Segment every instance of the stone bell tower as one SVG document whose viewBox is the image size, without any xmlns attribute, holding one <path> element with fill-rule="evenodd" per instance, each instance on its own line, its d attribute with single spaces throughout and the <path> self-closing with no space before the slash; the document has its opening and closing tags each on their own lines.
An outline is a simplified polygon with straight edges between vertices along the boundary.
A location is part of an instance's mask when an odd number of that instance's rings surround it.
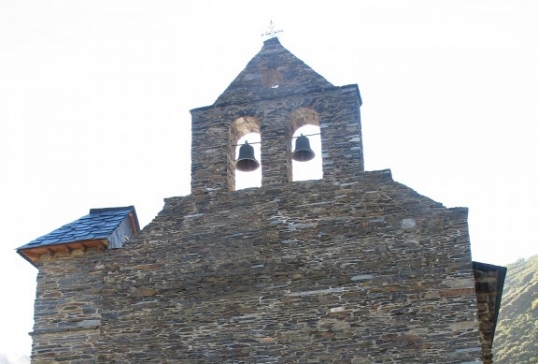
<svg viewBox="0 0 538 364">
<path fill-rule="evenodd" d="M 358 364 L 381 363 L 491 363 L 491 349 L 502 288 L 503 268 L 471 261 L 466 208 L 448 208 L 393 180 L 389 170 L 364 172 L 360 114 L 361 98 L 357 85 L 333 86 L 272 38 L 264 42 L 263 47 L 213 105 L 192 110 L 192 192 L 189 196 L 167 198 L 160 214 L 139 232 L 134 207 L 90 210 L 90 214 L 18 249 L 19 253 L 39 269 L 32 357 L 32 364 L 58 363 L 81 364 L 110 363 L 339 363 Z M 297 129 L 308 124 L 320 127 L 323 179 L 292 182 L 292 136 Z M 235 186 L 235 146 L 241 137 L 252 131 L 261 135 L 262 187 L 236 190 Z"/>
<path fill-rule="evenodd" d="M 261 133 L 262 177 L 262 186 L 275 185 L 292 182 L 291 150 L 293 133 L 299 128 L 308 124 L 320 127 L 323 165 L 323 178 L 328 181 L 341 181 L 357 176 L 364 171 L 361 135 L 360 113 L 361 99 L 357 85 L 335 87 L 283 47 L 277 37 L 265 41 L 261 51 L 255 56 L 212 106 L 192 110 L 192 190 L 235 190 L 235 146 L 241 137 L 250 132 Z"/>
</svg>

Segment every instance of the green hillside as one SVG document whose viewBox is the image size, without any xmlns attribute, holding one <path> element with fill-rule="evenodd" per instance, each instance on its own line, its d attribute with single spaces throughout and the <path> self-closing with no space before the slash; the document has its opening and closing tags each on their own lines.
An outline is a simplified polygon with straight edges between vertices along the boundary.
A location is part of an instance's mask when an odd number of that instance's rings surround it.
<svg viewBox="0 0 538 364">
<path fill-rule="evenodd" d="M 508 270 L 504 288 L 501 308 L 494 341 L 495 364 L 517 364 L 538 363 L 538 255 L 530 258 L 520 260 L 507 266 Z"/>
</svg>

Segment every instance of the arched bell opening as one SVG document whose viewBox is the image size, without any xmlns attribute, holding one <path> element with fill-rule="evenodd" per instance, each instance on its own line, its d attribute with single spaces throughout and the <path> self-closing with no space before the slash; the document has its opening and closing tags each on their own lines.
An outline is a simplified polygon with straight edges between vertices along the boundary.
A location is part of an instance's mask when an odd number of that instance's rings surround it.
<svg viewBox="0 0 538 364">
<path fill-rule="evenodd" d="M 323 177 L 322 164 L 322 154 L 321 139 L 319 123 L 319 116 L 315 110 L 308 108 L 300 108 L 291 113 L 291 125 L 292 135 L 290 148 L 292 165 L 292 180 L 296 181 L 320 179 Z"/>
<path fill-rule="evenodd" d="M 233 121 L 230 126 L 230 131 L 228 151 L 228 186 L 230 190 L 237 190 L 252 187 L 261 187 L 261 138 L 259 122 L 255 117 L 240 117 Z"/>
<path fill-rule="evenodd" d="M 240 138 L 236 147 L 236 158 L 235 181 L 235 189 L 238 190 L 251 187 L 260 187 L 261 185 L 262 174 L 261 161 L 261 135 L 258 133 L 250 133 Z"/>
</svg>

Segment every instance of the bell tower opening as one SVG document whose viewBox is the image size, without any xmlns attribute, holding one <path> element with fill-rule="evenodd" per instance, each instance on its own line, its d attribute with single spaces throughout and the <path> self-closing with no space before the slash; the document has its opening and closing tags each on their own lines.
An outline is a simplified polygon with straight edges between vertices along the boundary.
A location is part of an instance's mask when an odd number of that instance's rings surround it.
<svg viewBox="0 0 538 364">
<path fill-rule="evenodd" d="M 259 121 L 254 117 L 245 116 L 235 119 L 230 125 L 228 143 L 228 186 L 230 190 L 236 190 L 261 186 L 262 170 L 260 162 L 261 160 L 261 138 Z M 246 149 L 250 151 L 246 157 L 240 155 L 240 151 L 245 152 L 245 145 L 247 143 Z"/>
<path fill-rule="evenodd" d="M 235 149 L 236 170 L 235 173 L 235 190 L 238 190 L 253 187 L 261 187 L 262 171 L 261 162 L 261 135 L 258 133 L 249 133 L 239 139 Z M 258 167 L 252 170 L 247 170 L 243 171 L 237 168 L 237 163 L 240 159 L 240 149 L 244 144 L 249 144 L 253 150 L 253 156 L 258 163 L 260 163 Z"/>
<path fill-rule="evenodd" d="M 317 126 L 311 125 L 307 125 L 297 129 L 293 136 L 292 143 L 294 153 L 297 154 L 299 146 L 298 138 L 307 136 L 310 148 L 314 154 L 314 158 L 307 161 L 298 161 L 292 158 L 292 169 L 293 181 L 322 179 L 323 176 L 321 150 L 321 143 L 320 128 Z"/>
<path fill-rule="evenodd" d="M 319 122 L 319 116 L 315 110 L 308 108 L 300 108 L 291 113 L 291 129 L 293 132 L 293 136 L 291 140 L 292 162 L 292 180 L 297 181 L 322 179 L 323 175 L 322 162 L 322 149 Z"/>
</svg>

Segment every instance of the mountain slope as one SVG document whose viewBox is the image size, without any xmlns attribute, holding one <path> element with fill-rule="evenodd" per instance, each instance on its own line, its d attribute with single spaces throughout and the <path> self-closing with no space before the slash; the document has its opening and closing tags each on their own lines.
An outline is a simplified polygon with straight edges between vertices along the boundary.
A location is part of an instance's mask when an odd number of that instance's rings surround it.
<svg viewBox="0 0 538 364">
<path fill-rule="evenodd" d="M 507 266 L 508 271 L 504 287 L 500 313 L 494 341 L 495 364 L 538 363 L 538 255 L 527 259 L 522 259 Z"/>
</svg>

